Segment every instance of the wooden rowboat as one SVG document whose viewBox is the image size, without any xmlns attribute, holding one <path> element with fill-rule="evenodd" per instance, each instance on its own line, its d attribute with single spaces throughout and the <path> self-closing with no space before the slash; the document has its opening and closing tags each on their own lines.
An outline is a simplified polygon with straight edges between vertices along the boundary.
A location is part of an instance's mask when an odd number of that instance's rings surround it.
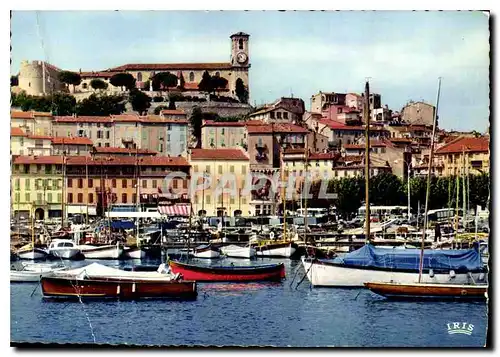
<svg viewBox="0 0 500 357">
<path fill-rule="evenodd" d="M 175 261 L 169 261 L 169 265 L 172 272 L 176 274 L 179 273 L 185 279 L 200 281 L 218 281 L 244 282 L 253 281 L 281 281 L 285 276 L 285 269 L 283 263 L 254 266 L 203 266 L 186 264 Z"/>
<path fill-rule="evenodd" d="M 179 281 L 175 280 L 168 281 L 164 280 L 149 280 L 145 279 L 141 280 L 122 280 L 114 278 L 95 278 L 89 279 L 58 277 L 42 277 L 41 281 L 43 296 L 50 298 L 109 298 L 128 299 L 151 298 L 165 298 L 196 299 L 197 293 L 196 282 L 192 281 L 184 280 Z"/>
<path fill-rule="evenodd" d="M 416 299 L 451 299 L 474 300 L 483 300 L 487 299 L 488 285 L 463 285 L 441 284 L 427 284 L 423 283 L 405 284 L 374 282 L 367 282 L 363 284 L 373 292 L 384 297 L 391 299 L 411 300 Z"/>
</svg>

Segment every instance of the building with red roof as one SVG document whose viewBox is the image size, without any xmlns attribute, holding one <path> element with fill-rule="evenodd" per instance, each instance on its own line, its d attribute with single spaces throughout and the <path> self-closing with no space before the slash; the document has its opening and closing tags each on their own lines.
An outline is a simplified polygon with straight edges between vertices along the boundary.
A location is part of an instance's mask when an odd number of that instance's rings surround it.
<svg viewBox="0 0 500 357">
<path fill-rule="evenodd" d="M 464 172 L 473 174 L 490 173 L 490 145 L 489 138 L 484 136 L 474 137 L 466 137 L 462 136 L 446 143 L 437 149 L 435 151 L 435 155 L 440 161 L 444 167 L 444 175 L 455 175 Z"/>
</svg>

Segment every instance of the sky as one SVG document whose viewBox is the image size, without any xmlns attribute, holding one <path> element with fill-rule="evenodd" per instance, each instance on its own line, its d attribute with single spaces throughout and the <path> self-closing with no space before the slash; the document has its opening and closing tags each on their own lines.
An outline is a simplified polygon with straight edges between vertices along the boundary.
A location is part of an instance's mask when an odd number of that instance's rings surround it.
<svg viewBox="0 0 500 357">
<path fill-rule="evenodd" d="M 385 11 L 288 11 L 284 12 L 266 11 L 39 11 L 13 11 L 11 22 L 11 74 L 17 74 L 22 60 L 45 60 L 63 69 L 78 71 L 101 70 L 129 63 L 230 62 L 230 35 L 240 31 L 250 34 L 250 103 L 259 105 L 272 102 L 282 96 L 302 97 L 309 109 L 311 96 L 319 91 L 332 92 L 363 92 L 365 79 L 369 78 L 371 91 L 382 95 L 383 104 L 398 112 L 410 100 L 423 100 L 435 105 L 438 77 L 442 78 L 441 93 L 439 101 L 439 126 L 448 130 L 474 130 L 485 132 L 489 125 L 489 17 L 482 12 L 450 11 L 435 12 Z"/>
</svg>

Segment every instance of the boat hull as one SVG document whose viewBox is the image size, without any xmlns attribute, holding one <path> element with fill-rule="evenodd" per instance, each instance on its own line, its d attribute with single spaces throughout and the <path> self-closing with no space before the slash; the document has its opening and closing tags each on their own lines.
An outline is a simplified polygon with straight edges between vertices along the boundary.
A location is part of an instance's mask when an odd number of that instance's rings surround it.
<svg viewBox="0 0 500 357">
<path fill-rule="evenodd" d="M 383 281 L 401 284 L 412 284 L 418 281 L 419 272 L 402 272 L 391 270 L 373 269 L 361 267 L 350 267 L 340 264 L 328 263 L 302 258 L 303 267 L 312 286 L 335 287 L 364 287 L 364 283 L 368 281 Z M 468 274 L 464 273 L 457 273 L 453 279 L 449 273 L 436 273 L 431 277 L 427 272 L 422 275 L 422 283 L 451 284 L 465 284 L 470 283 L 470 278 Z M 480 281 L 481 273 L 470 273 L 475 281 Z"/>
<path fill-rule="evenodd" d="M 64 249 L 59 249 L 49 250 L 49 255 L 50 255 L 56 258 L 65 259 L 76 259 L 79 255 L 80 257 L 81 253 L 80 249 L 74 248 L 66 248 Z"/>
<path fill-rule="evenodd" d="M 268 244 L 261 246 L 256 247 L 256 256 L 261 257 L 282 257 L 289 258 L 295 253 L 296 249 L 292 243 L 275 243 L 277 244 L 271 243 L 273 244 Z"/>
<path fill-rule="evenodd" d="M 179 273 L 185 279 L 198 281 L 213 282 L 238 282 L 261 281 L 281 281 L 285 276 L 284 263 L 261 266 L 237 267 L 204 267 L 186 264 L 173 261 L 169 261 L 170 270 L 175 274 Z"/>
<path fill-rule="evenodd" d="M 84 246 L 86 245 L 78 247 L 86 259 L 118 259 L 122 255 L 123 251 L 123 247 L 115 245 L 97 246 Z"/>
<path fill-rule="evenodd" d="M 373 292 L 390 299 L 454 299 L 477 300 L 483 300 L 487 298 L 488 285 L 482 285 L 470 286 L 464 285 L 438 284 L 399 284 L 389 283 L 367 282 L 364 285 Z"/>
<path fill-rule="evenodd" d="M 220 257 L 220 252 L 216 250 L 212 249 L 208 249 L 206 250 L 195 250 L 194 253 L 194 257 L 198 258 L 209 259 L 216 259 Z"/>
<path fill-rule="evenodd" d="M 140 248 L 134 247 L 135 248 L 130 248 L 123 251 L 123 256 L 128 259 L 142 259 L 146 258 L 146 252 Z"/>
<path fill-rule="evenodd" d="M 19 259 L 28 260 L 35 260 L 44 259 L 47 257 L 48 253 L 42 249 L 36 248 L 32 250 L 21 251 L 23 252 L 18 252 L 17 255 Z"/>
<path fill-rule="evenodd" d="M 61 278 L 53 277 L 42 277 L 41 282 L 43 296 L 47 298 L 103 298 L 126 299 L 155 298 L 168 298 L 195 299 L 197 295 L 196 281 L 176 281 L 152 280 L 146 281 L 134 280 L 102 279 L 98 278 L 88 279 Z"/>
<path fill-rule="evenodd" d="M 233 246 L 227 246 L 229 247 L 225 247 L 221 248 L 222 253 L 226 256 L 228 257 L 241 258 L 245 258 L 250 259 L 256 256 L 256 251 L 254 248 L 250 247 L 240 247 L 236 246 L 232 247 Z"/>
</svg>

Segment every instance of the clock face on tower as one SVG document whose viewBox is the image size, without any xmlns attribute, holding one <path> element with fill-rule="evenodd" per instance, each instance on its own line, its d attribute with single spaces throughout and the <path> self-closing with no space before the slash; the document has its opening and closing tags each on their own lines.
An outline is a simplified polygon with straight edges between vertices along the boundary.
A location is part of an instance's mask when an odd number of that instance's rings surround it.
<svg viewBox="0 0 500 357">
<path fill-rule="evenodd" d="M 246 62 L 247 60 L 247 56 L 244 52 L 240 52 L 236 55 L 236 59 L 238 63 L 242 64 Z"/>
</svg>

